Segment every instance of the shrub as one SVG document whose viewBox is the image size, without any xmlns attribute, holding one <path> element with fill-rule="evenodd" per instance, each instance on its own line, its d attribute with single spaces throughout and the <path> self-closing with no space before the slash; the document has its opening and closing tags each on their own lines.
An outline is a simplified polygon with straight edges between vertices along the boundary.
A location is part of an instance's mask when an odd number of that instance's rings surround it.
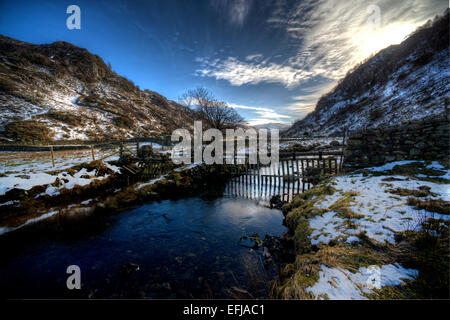
<svg viewBox="0 0 450 320">
<path fill-rule="evenodd" d="M 125 116 L 120 116 L 113 119 L 113 122 L 116 126 L 127 129 L 131 128 L 134 124 L 134 121 L 131 119 Z"/>
<path fill-rule="evenodd" d="M 56 120 L 67 124 L 71 126 L 76 126 L 80 125 L 81 121 L 81 117 L 78 116 L 70 113 L 54 111 L 50 111 L 44 115 L 48 118 Z"/>
</svg>

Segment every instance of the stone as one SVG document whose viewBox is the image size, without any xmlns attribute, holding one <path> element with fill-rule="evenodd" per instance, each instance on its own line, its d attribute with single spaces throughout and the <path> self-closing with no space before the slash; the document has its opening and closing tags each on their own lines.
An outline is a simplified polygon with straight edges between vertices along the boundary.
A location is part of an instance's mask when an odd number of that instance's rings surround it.
<svg viewBox="0 0 450 320">
<path fill-rule="evenodd" d="M 415 144 L 415 148 L 419 149 L 423 149 L 426 148 L 426 143 L 422 142 L 419 142 Z"/>
</svg>

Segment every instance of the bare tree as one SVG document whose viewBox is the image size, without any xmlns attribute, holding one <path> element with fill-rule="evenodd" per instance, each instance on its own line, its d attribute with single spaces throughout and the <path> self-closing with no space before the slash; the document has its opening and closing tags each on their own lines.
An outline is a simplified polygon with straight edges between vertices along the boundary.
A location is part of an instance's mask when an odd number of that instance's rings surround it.
<svg viewBox="0 0 450 320">
<path fill-rule="evenodd" d="M 206 123 L 207 126 L 221 130 L 235 127 L 245 120 L 238 114 L 236 110 L 228 106 L 228 104 L 222 101 L 217 100 L 209 90 L 203 87 L 197 87 L 197 88 L 189 90 L 179 98 L 181 104 L 190 107 L 195 107 L 196 109 L 198 119 Z"/>
</svg>

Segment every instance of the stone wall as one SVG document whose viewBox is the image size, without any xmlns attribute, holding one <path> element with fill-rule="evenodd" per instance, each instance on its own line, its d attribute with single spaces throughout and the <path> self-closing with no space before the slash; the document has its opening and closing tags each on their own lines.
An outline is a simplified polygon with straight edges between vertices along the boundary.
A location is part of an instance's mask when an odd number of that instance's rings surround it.
<svg viewBox="0 0 450 320">
<path fill-rule="evenodd" d="M 348 137 L 344 153 L 344 166 L 347 168 L 357 168 L 380 165 L 387 162 L 410 159 L 415 160 L 427 160 L 448 159 L 450 146 L 449 141 L 449 113 L 444 115 L 436 116 L 431 116 L 423 119 L 406 122 L 390 127 L 374 128 L 351 132 Z"/>
</svg>

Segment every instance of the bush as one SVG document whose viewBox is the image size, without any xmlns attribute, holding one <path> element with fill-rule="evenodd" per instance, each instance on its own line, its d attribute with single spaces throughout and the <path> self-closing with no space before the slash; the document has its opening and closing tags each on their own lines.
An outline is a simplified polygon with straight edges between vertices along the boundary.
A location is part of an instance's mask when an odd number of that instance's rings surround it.
<svg viewBox="0 0 450 320">
<path fill-rule="evenodd" d="M 76 126 L 80 125 L 81 121 L 81 117 L 78 116 L 70 113 L 54 111 L 50 111 L 44 115 L 48 118 L 56 120 L 67 124 L 71 126 Z"/>
<path fill-rule="evenodd" d="M 131 119 L 127 117 L 123 116 L 120 116 L 113 119 L 113 122 L 116 126 L 127 129 L 132 128 L 134 124 L 134 121 Z"/>
</svg>

